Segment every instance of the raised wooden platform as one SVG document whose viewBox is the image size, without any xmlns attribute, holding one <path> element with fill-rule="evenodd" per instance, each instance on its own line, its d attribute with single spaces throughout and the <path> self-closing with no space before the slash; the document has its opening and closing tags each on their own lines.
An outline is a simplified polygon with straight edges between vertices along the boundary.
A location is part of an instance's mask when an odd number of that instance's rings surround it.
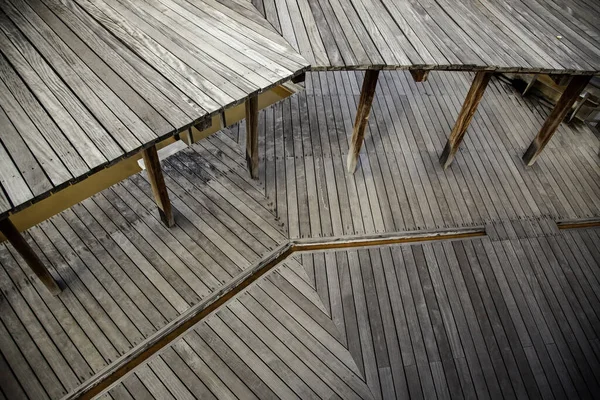
<svg viewBox="0 0 600 400">
<path fill-rule="evenodd" d="M 7 0 L 0 3 L 0 130 L 3 134 L 0 149 L 0 219 L 5 217 L 86 176 L 199 123 L 210 122 L 211 116 L 290 79 L 308 68 L 307 62 L 283 40 L 254 8 L 241 1 L 106 0 L 90 2 L 86 0 Z"/>
<path fill-rule="evenodd" d="M 260 180 L 281 218 L 287 218 L 289 234 L 291 238 L 342 235 L 480 225 L 490 221 L 546 217 L 556 220 L 600 217 L 600 159 L 597 155 L 600 142 L 591 129 L 581 124 L 562 126 L 535 166 L 527 168 L 519 156 L 527 147 L 531 133 L 544 119 L 549 111 L 533 99 L 522 98 L 509 84 L 497 79 L 492 80 L 471 125 L 472 133 L 467 136 L 452 168 L 444 170 L 439 166 L 438 155 L 469 85 L 471 73 L 432 72 L 426 83 L 415 83 L 408 72 L 382 72 L 357 170 L 354 175 L 347 174 L 345 168 L 348 140 L 360 91 L 361 72 L 324 72 L 307 74 L 307 90 L 261 112 L 261 129 L 260 154 L 265 154 L 260 171 Z M 244 144 L 244 124 L 229 129 L 231 137 Z"/>
<path fill-rule="evenodd" d="M 346 135 L 359 93 L 360 72 L 308 73 L 306 90 L 259 114 L 259 181 L 251 180 L 245 169 L 244 123 L 201 141 L 164 161 L 164 173 L 175 213 L 175 227 L 169 230 L 160 223 L 145 173 L 139 174 L 31 229 L 27 239 L 68 286 L 61 295 L 51 296 L 8 244 L 0 244 L 0 391 L 5 398 L 60 398 L 109 369 L 116 359 L 138 348 L 156 332 L 217 291 L 289 239 L 334 237 L 414 230 L 432 232 L 443 228 L 482 227 L 488 236 L 468 240 L 298 254 L 175 341 L 161 348 L 104 396 L 116 398 L 143 397 L 244 396 L 388 398 L 407 392 L 415 396 L 444 395 L 579 397 L 597 393 L 600 280 L 597 229 L 559 231 L 554 221 L 600 218 L 600 162 L 595 154 L 600 142 L 584 125 L 563 126 L 536 165 L 526 169 L 518 156 L 527 142 L 527 127 L 542 120 L 548 111 L 531 99 L 522 99 L 505 83 L 494 78 L 453 169 L 442 170 L 435 153 L 468 86 L 469 74 L 431 72 L 427 83 L 416 85 L 408 72 L 382 72 L 358 172 L 352 176 L 345 172 Z"/>
<path fill-rule="evenodd" d="M 429 69 L 518 71 L 529 72 L 598 74 L 600 70 L 600 29 L 596 21 L 600 18 L 600 7 L 594 1 L 514 0 L 499 2 L 488 0 L 428 0 L 424 1 L 402 0 L 252 0 L 252 2 L 287 41 L 309 61 L 313 70 L 395 68 L 417 70 Z"/>
</svg>

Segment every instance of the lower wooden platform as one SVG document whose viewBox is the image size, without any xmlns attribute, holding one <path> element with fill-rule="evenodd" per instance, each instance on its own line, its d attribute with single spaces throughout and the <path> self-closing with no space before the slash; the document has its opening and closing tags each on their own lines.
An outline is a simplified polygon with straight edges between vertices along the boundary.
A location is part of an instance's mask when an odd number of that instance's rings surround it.
<svg viewBox="0 0 600 400">
<path fill-rule="evenodd" d="M 261 112 L 260 119 L 260 181 L 264 183 L 267 197 L 273 202 L 280 217 L 287 220 L 290 237 L 333 236 L 390 231 L 401 231 L 477 225 L 494 220 L 547 217 L 557 220 L 600 217 L 600 142 L 590 128 L 582 124 L 561 125 L 534 167 L 525 167 L 521 157 L 550 112 L 533 98 L 524 98 L 508 84 L 496 78 L 490 82 L 452 166 L 443 171 L 438 160 L 472 80 L 472 74 L 452 72 L 432 72 L 426 82 L 416 84 L 408 72 L 383 70 L 380 77 L 356 174 L 346 174 L 345 163 L 362 77 L 360 72 L 322 72 L 307 74 L 306 90 Z M 229 129 L 230 136 L 244 145 L 245 130 L 243 122 Z"/>
<path fill-rule="evenodd" d="M 599 392 L 600 372 L 599 320 L 600 312 L 600 229 L 548 230 L 546 223 L 513 222 L 511 234 L 499 235 L 494 226 L 488 226 L 489 237 L 417 244 L 306 253 L 291 259 L 133 372 L 104 396 L 108 398 L 286 398 L 440 399 L 447 398 L 595 398 Z M 308 259 L 322 271 L 316 289 L 298 261 Z"/>
<path fill-rule="evenodd" d="M 51 297 L 9 245 L 0 243 L 0 398 L 60 398 L 96 376 L 168 324 L 290 239 L 327 237 L 481 226 L 486 230 L 485 238 L 298 254 L 150 358 L 102 395 L 108 398 L 278 397 L 324 398 L 469 397 L 595 397 L 599 385 L 600 241 L 598 229 L 559 231 L 555 221 L 600 218 L 600 163 L 597 137 L 583 125 L 562 126 L 533 168 L 526 168 L 519 157 L 549 112 L 532 99 L 523 99 L 507 84 L 493 77 L 453 165 L 444 171 L 436 160 L 471 81 L 469 74 L 432 72 L 426 82 L 415 84 L 408 72 L 382 72 L 356 174 L 345 173 L 345 158 L 361 81 L 359 72 L 307 73 L 307 90 L 259 113 L 259 180 L 251 180 L 246 171 L 244 124 L 234 125 L 164 160 L 163 167 L 175 215 L 175 227 L 169 230 L 161 223 L 145 173 L 137 174 L 35 227 L 25 236 L 68 286 L 59 296 Z"/>
<path fill-rule="evenodd" d="M 162 224 L 145 173 L 138 174 L 92 197 L 29 230 L 26 236 L 45 262 L 58 273 L 67 288 L 58 296 L 52 296 L 34 276 L 11 246 L 0 243 L 0 349 L 2 354 L 1 389 L 10 398 L 57 399 L 68 393 L 175 319 L 287 240 L 261 191 L 260 185 L 247 177 L 243 156 L 235 143 L 221 133 L 192 148 L 188 148 L 162 163 L 174 210 L 176 226 L 169 229 Z"/>
</svg>

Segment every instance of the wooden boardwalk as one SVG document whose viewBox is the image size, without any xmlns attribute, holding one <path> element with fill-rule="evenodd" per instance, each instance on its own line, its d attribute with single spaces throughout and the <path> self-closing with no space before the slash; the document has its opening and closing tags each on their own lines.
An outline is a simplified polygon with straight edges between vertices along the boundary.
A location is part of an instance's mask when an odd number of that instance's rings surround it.
<svg viewBox="0 0 600 400">
<path fill-rule="evenodd" d="M 427 82 L 415 83 L 408 73 L 396 71 L 381 75 L 358 168 L 354 175 L 346 174 L 345 163 L 348 147 L 347 133 L 350 132 L 359 93 L 360 72 L 325 72 L 308 74 L 306 90 L 262 112 L 259 127 L 261 131 L 260 152 L 264 157 L 260 171 L 260 182 L 264 183 L 266 194 L 276 207 L 278 216 L 286 220 L 290 238 L 314 237 L 480 225 L 489 221 L 544 218 L 563 220 L 600 217 L 600 159 L 597 154 L 600 142 L 590 129 L 582 125 L 562 126 L 535 167 L 525 167 L 520 157 L 536 127 L 543 121 L 548 111 L 535 100 L 524 99 L 509 85 L 497 79 L 492 80 L 453 167 L 443 171 L 438 162 L 438 156 L 469 85 L 470 73 L 433 72 Z M 231 137 L 243 143 L 244 122 L 228 131 Z"/>
<path fill-rule="evenodd" d="M 165 228 L 158 217 L 150 186 L 142 173 L 111 187 L 29 230 L 29 241 L 68 286 L 59 297 L 51 296 L 10 245 L 0 244 L 0 282 L 1 288 L 0 319 L 2 363 L 2 391 L 10 398 L 18 398 L 25 394 L 32 399 L 59 398 L 75 388 L 216 290 L 223 286 L 286 240 L 258 185 L 247 177 L 243 156 L 236 144 L 220 133 L 181 153 L 164 162 L 165 177 L 176 212 L 176 227 Z"/>
<path fill-rule="evenodd" d="M 312 258 L 310 265 L 319 265 L 316 288 L 375 398 L 545 398 L 597 398 L 600 392 L 600 349 L 598 345 L 600 306 L 600 229 L 557 232 L 540 223 L 523 221 L 511 224 L 516 231 L 509 235 L 497 235 L 490 226 L 487 238 L 418 245 L 409 245 L 302 255 L 302 259 Z"/>
<path fill-rule="evenodd" d="M 108 0 L 104 1 L 70 0 L 5 0 L 0 5 L 0 128 L 3 137 L 0 146 L 0 219 L 103 168 L 199 123 L 210 122 L 213 115 L 288 80 L 308 67 L 307 62 L 285 42 L 253 7 L 236 0 L 191 2 L 175 0 Z"/>
<path fill-rule="evenodd" d="M 128 374 L 103 396 L 115 398 L 271 397 L 330 398 L 395 398 L 407 393 L 415 397 L 597 397 L 600 317 L 599 230 L 559 231 L 554 221 L 600 218 L 600 161 L 596 154 L 600 140 L 582 125 L 562 126 L 537 164 L 527 169 L 519 157 L 532 129 L 548 112 L 534 100 L 520 98 L 510 86 L 494 77 L 453 167 L 444 171 L 437 161 L 437 152 L 471 78 L 466 74 L 434 72 L 426 83 L 417 86 L 407 72 L 382 72 L 359 168 L 354 176 L 345 173 L 346 134 L 359 93 L 360 72 L 309 73 L 306 90 L 259 114 L 260 179 L 250 179 L 245 168 L 244 123 L 232 126 L 163 161 L 163 170 L 175 213 L 175 227 L 168 229 L 160 222 L 145 173 L 137 174 L 29 230 L 28 239 L 68 286 L 60 295 L 51 297 L 9 244 L 0 244 L 0 398 L 60 398 L 71 392 L 232 280 L 283 243 L 296 239 L 481 226 L 486 228 L 485 238 L 366 249 L 297 254 Z"/>
<path fill-rule="evenodd" d="M 292 398 L 439 399 L 450 398 L 597 398 L 600 388 L 600 348 L 598 340 L 600 308 L 599 229 L 560 232 L 527 222 L 513 224 L 517 235 L 500 236 L 490 227 L 491 237 L 413 245 L 398 245 L 350 251 L 328 251 L 302 255 L 319 261 L 324 280 L 318 298 L 309 278 L 293 259 L 278 269 L 139 368 L 106 394 L 106 398 Z"/>
<path fill-rule="evenodd" d="M 290 44 L 310 62 L 313 70 L 398 68 L 416 70 L 430 69 L 520 71 L 527 72 L 599 74 L 600 70 L 600 29 L 597 22 L 600 17 L 600 6 L 595 1 L 513 0 L 499 2 L 491 0 L 428 0 L 424 1 L 404 0 L 251 0 L 253 4 Z"/>
</svg>

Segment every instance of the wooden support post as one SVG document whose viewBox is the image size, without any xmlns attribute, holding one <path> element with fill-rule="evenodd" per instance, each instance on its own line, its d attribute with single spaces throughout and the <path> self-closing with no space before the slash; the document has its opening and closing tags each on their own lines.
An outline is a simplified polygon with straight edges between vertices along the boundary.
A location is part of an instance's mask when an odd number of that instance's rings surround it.
<svg viewBox="0 0 600 400">
<path fill-rule="evenodd" d="M 379 74 L 379 70 L 367 70 L 363 82 L 353 130 L 347 158 L 347 169 L 349 173 L 354 173 L 357 163 L 358 158 L 364 139 L 364 135 L 368 120 L 377 84 Z"/>
<path fill-rule="evenodd" d="M 533 165 L 545 146 L 549 141 L 562 121 L 568 113 L 572 106 L 591 79 L 591 76 L 579 75 L 575 75 L 571 80 L 550 114 L 539 132 L 526 151 L 523 156 L 523 160 L 527 166 Z"/>
<path fill-rule="evenodd" d="M 246 160 L 248 169 L 252 178 L 254 179 L 258 179 L 258 165 L 259 161 L 258 148 L 258 96 L 252 96 L 246 102 Z"/>
<path fill-rule="evenodd" d="M 305 82 L 306 77 L 306 73 L 302 73 L 292 78 L 292 83 L 296 84 L 300 83 Z"/>
<path fill-rule="evenodd" d="M 227 127 L 227 123 L 226 119 L 225 110 L 224 110 L 219 113 L 220 127 L 222 129 L 223 129 Z"/>
<path fill-rule="evenodd" d="M 37 276 L 52 294 L 56 295 L 60 293 L 61 289 L 57 282 L 50 273 L 44 264 L 14 225 L 8 217 L 7 218 L 0 220 L 0 230 Z"/>
<path fill-rule="evenodd" d="M 445 170 L 451 164 L 467 129 L 474 115 L 492 75 L 492 72 L 486 71 L 481 71 L 476 74 L 453 129 L 442 153 L 440 157 L 440 162 Z"/>
<path fill-rule="evenodd" d="M 194 145 L 193 144 L 194 142 L 193 127 L 189 127 L 188 129 L 187 136 L 187 141 L 186 141 L 188 146 Z"/>
<path fill-rule="evenodd" d="M 167 227 L 173 227 L 175 223 L 170 201 L 168 196 L 168 192 L 164 180 L 159 158 L 157 153 L 156 146 L 152 146 L 142 151 L 145 166 L 148 176 L 159 211 L 160 218 Z"/>
<path fill-rule="evenodd" d="M 429 70 L 410 70 L 410 72 L 415 82 L 424 82 L 428 79 Z"/>
</svg>

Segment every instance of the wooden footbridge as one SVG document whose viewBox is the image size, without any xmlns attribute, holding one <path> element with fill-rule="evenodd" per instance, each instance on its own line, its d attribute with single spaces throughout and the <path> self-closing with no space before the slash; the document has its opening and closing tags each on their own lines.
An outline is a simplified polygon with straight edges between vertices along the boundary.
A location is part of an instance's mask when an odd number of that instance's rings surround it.
<svg viewBox="0 0 600 400">
<path fill-rule="evenodd" d="M 7 0 L 0 4 L 0 226 L 7 241 L 0 244 L 0 398 L 355 398 L 596 398 L 600 392 L 600 168 L 599 139 L 587 126 L 559 124 L 592 76 L 600 73 L 600 7 L 592 1 L 513 0 L 509 1 L 289 0 Z M 10 216 L 140 151 L 146 169 L 20 234 Z M 571 79 L 554 109 L 519 95 L 498 72 L 560 74 Z M 195 126 L 203 127 L 226 109 L 245 102 L 246 119 L 159 161 L 156 144 Z M 256 95 L 289 80 L 304 80 L 306 89 L 260 112 Z"/>
</svg>

